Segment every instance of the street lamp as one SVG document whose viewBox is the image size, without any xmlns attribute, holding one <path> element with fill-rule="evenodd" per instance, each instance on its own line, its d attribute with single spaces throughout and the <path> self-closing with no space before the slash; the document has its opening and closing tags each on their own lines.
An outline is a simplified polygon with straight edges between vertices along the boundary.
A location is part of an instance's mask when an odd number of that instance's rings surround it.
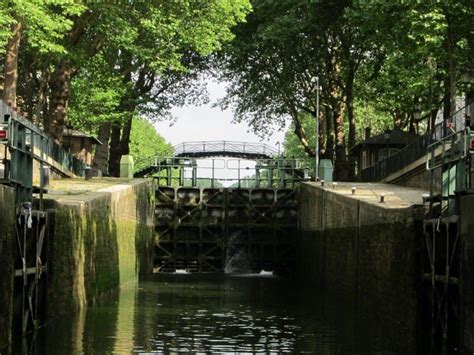
<svg viewBox="0 0 474 355">
<path fill-rule="evenodd" d="M 316 115 L 315 134 L 316 132 L 315 139 L 316 143 L 315 144 L 315 181 L 319 181 L 319 100 L 320 92 L 321 88 L 319 82 L 319 76 L 316 76 Z"/>
</svg>

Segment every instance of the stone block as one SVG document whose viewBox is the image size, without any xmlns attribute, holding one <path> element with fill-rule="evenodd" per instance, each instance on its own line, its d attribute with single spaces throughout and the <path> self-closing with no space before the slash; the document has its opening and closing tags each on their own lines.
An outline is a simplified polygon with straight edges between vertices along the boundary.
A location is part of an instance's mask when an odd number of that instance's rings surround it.
<svg viewBox="0 0 474 355">
<path fill-rule="evenodd" d="M 130 155 L 124 155 L 121 157 L 120 164 L 120 177 L 125 178 L 133 178 L 134 166 L 134 160 L 132 156 Z"/>
</svg>

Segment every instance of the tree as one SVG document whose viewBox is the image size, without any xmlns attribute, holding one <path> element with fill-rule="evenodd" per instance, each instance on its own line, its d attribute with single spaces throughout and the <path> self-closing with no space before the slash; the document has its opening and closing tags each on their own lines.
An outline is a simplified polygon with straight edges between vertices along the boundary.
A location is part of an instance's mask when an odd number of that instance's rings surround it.
<svg viewBox="0 0 474 355">
<path fill-rule="evenodd" d="M 459 78 L 462 72 L 471 69 L 473 64 L 467 64 L 466 59 L 474 49 L 468 44 L 473 32 L 465 26 L 474 20 L 473 9 L 466 1 L 432 3 L 410 1 L 402 2 L 371 1 L 365 3 L 364 8 L 367 13 L 372 14 L 379 20 L 375 27 L 380 29 L 377 40 L 383 48 L 383 60 L 371 62 L 364 70 L 358 83 L 358 90 L 365 99 L 374 102 L 379 109 L 387 111 L 392 115 L 394 127 L 418 132 L 418 125 L 427 120 L 426 126 L 433 127 L 437 113 L 443 105 L 445 118 L 449 117 L 454 108 L 454 97 L 467 89 L 462 87 Z M 417 110 L 421 113 L 418 118 L 414 117 Z"/>
<path fill-rule="evenodd" d="M 158 96 L 176 86 L 176 79 L 182 84 L 184 76 L 188 71 L 189 58 L 209 55 L 213 51 L 219 49 L 221 43 L 231 39 L 230 27 L 242 20 L 250 8 L 247 0 L 236 0 L 229 2 L 216 1 L 204 2 L 193 0 L 174 2 L 127 2 L 119 6 L 103 3 L 90 3 L 86 12 L 75 21 L 73 29 L 66 38 L 66 45 L 72 55 L 64 57 L 55 67 L 48 84 L 51 89 L 51 97 L 44 127 L 60 141 L 67 114 L 67 108 L 69 104 L 71 81 L 94 56 L 101 54 L 109 67 L 108 72 L 119 78 L 124 88 L 118 107 L 122 119 L 102 123 L 99 137 L 106 142 L 110 136 L 109 172 L 113 175 L 117 175 L 120 156 L 128 153 L 132 118 L 137 112 L 147 113 L 156 101 L 161 105 L 166 100 L 159 100 Z"/>
<path fill-rule="evenodd" d="M 155 128 L 150 122 L 143 118 L 134 117 L 132 122 L 132 126 L 130 140 L 130 154 L 135 158 L 135 171 L 139 170 L 147 166 L 147 160 L 145 158 L 157 156 L 168 157 L 173 155 L 173 147 L 157 132 Z"/>
<path fill-rule="evenodd" d="M 169 110 L 170 106 L 201 99 L 202 87 L 191 87 L 193 81 L 206 66 L 207 58 L 224 43 L 232 39 L 231 27 L 244 19 L 250 8 L 248 0 L 210 1 L 191 0 L 175 1 L 130 1 L 117 3 L 105 1 L 91 2 L 78 2 L 74 0 L 12 0 L 0 5 L 1 24 L 21 24 L 18 33 L 28 30 L 26 39 L 19 53 L 14 53 L 15 61 L 8 59 L 6 63 L 20 64 L 19 105 L 29 118 L 42 124 L 45 129 L 56 141 L 61 142 L 63 131 L 66 124 L 81 122 L 85 126 L 99 130 L 99 136 L 107 143 L 110 139 L 112 171 L 115 175 L 120 155 L 128 153 L 132 118 L 139 114 L 155 119 L 162 116 Z M 11 32 L 1 29 L 0 40 L 17 39 Z M 89 83 L 96 90 L 88 98 Z M 105 107 L 87 107 L 94 103 L 105 104 Z M 14 17 L 16 13 L 22 13 L 22 18 Z M 6 77 L 5 87 L 11 87 Z M 109 156 L 105 150 L 105 160 Z"/>
<path fill-rule="evenodd" d="M 464 24 L 473 22 L 472 9 L 465 1 L 430 4 L 426 2 L 373 0 L 369 1 L 254 0 L 254 13 L 235 29 L 236 39 L 227 46 L 217 65 L 224 73 L 220 76 L 231 84 L 221 105 L 234 108 L 237 120 L 246 121 L 258 132 L 268 135 L 268 128 L 277 123 L 283 123 L 285 118 L 292 119 L 292 128 L 305 152 L 311 157 L 315 154 L 303 123 L 305 113 L 320 121 L 319 141 L 324 157 L 335 160 L 335 179 L 353 179 L 354 161 L 347 157 L 348 150 L 355 144 L 358 130 L 355 104 L 359 102 L 392 115 L 395 127 L 416 131 L 423 119 L 435 117 L 444 91 L 445 111 L 448 116 L 455 92 L 461 87 L 456 83 L 461 67 L 458 63 L 462 60 L 465 67 L 473 67 L 466 60 L 466 53 L 472 50 L 472 32 Z M 321 115 L 317 118 L 315 106 L 316 76 L 322 84 Z M 415 113 L 422 111 L 421 120 Z M 371 123 L 362 121 L 365 127 Z M 456 16 L 461 21 L 453 21 Z"/>
<path fill-rule="evenodd" d="M 363 102 L 357 99 L 354 105 L 354 116 L 356 121 L 355 125 L 357 128 L 355 136 L 355 144 L 365 139 L 365 128 L 369 127 L 372 135 L 380 134 L 387 130 L 392 128 L 392 117 L 388 114 L 374 107 L 373 103 L 369 101 Z M 316 164 L 313 156 L 309 156 L 300 143 L 297 137 L 293 133 L 293 126 L 285 133 L 284 148 L 284 153 L 285 157 L 290 158 L 303 159 L 310 167 L 313 172 Z M 302 125 L 307 133 L 309 146 L 315 146 L 315 127 L 314 116 L 307 114 L 302 114 L 301 118 Z M 349 121 L 346 120 L 344 129 L 349 130 Z M 324 151 L 321 156 L 325 156 Z"/>
<path fill-rule="evenodd" d="M 316 117 L 316 76 L 323 86 L 323 115 L 316 118 L 322 121 L 321 144 L 330 160 L 335 151 L 336 175 L 339 179 L 347 179 L 346 149 L 344 125 L 345 108 L 349 106 L 350 136 L 350 144 L 353 145 L 355 129 L 353 115 L 353 83 L 358 69 L 371 42 L 366 39 L 370 36 L 352 25 L 353 18 L 345 15 L 351 1 L 331 1 L 327 2 L 262 0 L 254 2 L 254 12 L 248 16 L 247 22 L 240 25 L 235 29 L 236 39 L 228 45 L 218 64 L 223 72 L 222 78 L 230 82 L 226 97 L 222 102 L 223 107 L 233 107 L 237 120 L 244 120 L 250 123 L 255 131 L 265 132 L 270 123 L 282 123 L 286 117 L 291 118 L 295 134 L 308 155 L 314 156 L 315 152 L 308 142 L 307 133 L 302 124 L 301 114 L 306 113 Z"/>
<path fill-rule="evenodd" d="M 136 110 L 142 114 L 150 111 L 151 103 L 159 102 L 158 111 L 162 111 L 163 105 L 169 97 L 177 98 L 179 89 L 189 88 L 188 84 L 198 71 L 205 69 L 205 63 L 202 58 L 219 49 L 223 43 L 232 39 L 230 28 L 243 19 L 250 8 L 247 0 L 236 0 L 231 2 L 213 1 L 205 3 L 198 1 L 186 1 L 175 3 L 166 2 L 158 7 L 152 3 L 141 3 L 134 8 L 130 22 L 139 25 L 137 29 L 137 37 L 130 48 L 118 48 L 119 58 L 118 67 L 125 81 L 132 84 L 121 102 L 121 108 L 124 113 L 123 123 L 115 122 L 111 128 L 110 139 L 109 172 L 113 175 L 118 174 L 118 164 L 121 155 L 128 153 L 131 119 Z M 149 14 L 155 15 L 144 21 L 139 20 Z M 180 100 L 167 100 L 176 104 Z M 171 90 L 173 95 L 166 95 Z"/>
<path fill-rule="evenodd" d="M 10 27 L 10 31 L 4 30 L 0 31 L 0 42 L 5 44 L 5 52 L 3 94 L 3 99 L 13 107 L 17 107 L 16 96 L 18 73 L 18 60 L 22 35 L 26 35 L 28 43 L 31 47 L 36 49 L 38 53 L 61 53 L 66 50 L 59 42 L 66 32 L 71 29 L 72 22 L 68 17 L 77 15 L 85 8 L 72 0 L 31 0 L 27 1 L 15 0 L 11 0 L 0 4 L 0 23 L 1 25 Z"/>
</svg>

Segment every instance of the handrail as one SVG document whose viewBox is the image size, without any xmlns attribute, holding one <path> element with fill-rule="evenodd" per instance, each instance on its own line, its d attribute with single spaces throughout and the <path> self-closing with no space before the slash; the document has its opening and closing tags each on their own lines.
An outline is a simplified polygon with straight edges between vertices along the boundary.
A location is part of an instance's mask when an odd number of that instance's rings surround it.
<svg viewBox="0 0 474 355">
<path fill-rule="evenodd" d="M 257 157 L 263 157 L 270 158 L 279 155 L 276 149 L 264 143 L 258 143 L 222 140 L 224 141 L 203 141 L 183 142 L 173 147 L 175 152 L 175 156 L 192 156 L 209 157 L 219 155 L 240 156 L 242 157 L 247 156 L 252 158 Z"/>
<path fill-rule="evenodd" d="M 41 151 L 44 156 L 42 159 L 45 164 L 62 173 L 79 176 L 84 176 L 85 164 L 81 161 L 66 151 L 42 130 L 38 126 L 22 117 L 22 115 L 14 110 L 2 100 L 0 100 L 0 119 L 3 119 L 6 115 L 19 122 L 33 133 L 32 138 L 33 155 L 36 160 L 40 159 Z"/>
<path fill-rule="evenodd" d="M 396 153 L 385 158 L 366 168 L 361 170 L 361 180 L 365 182 L 375 181 L 379 181 L 400 170 L 426 155 L 429 146 L 442 140 L 453 133 L 464 130 L 464 122 L 461 118 L 463 117 L 463 111 L 471 104 L 468 104 L 459 109 L 450 116 L 451 126 L 448 128 L 445 121 L 440 122 L 432 129 L 420 136 Z"/>
</svg>

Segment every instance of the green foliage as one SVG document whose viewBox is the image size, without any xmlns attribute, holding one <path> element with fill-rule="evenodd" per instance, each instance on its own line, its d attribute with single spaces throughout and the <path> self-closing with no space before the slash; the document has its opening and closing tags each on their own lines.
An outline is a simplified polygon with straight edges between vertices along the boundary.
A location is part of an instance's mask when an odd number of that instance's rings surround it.
<svg viewBox="0 0 474 355">
<path fill-rule="evenodd" d="M 169 113 L 171 106 L 193 102 L 202 102 L 205 92 L 203 85 L 193 85 L 203 72 L 208 69 L 208 57 L 233 38 L 232 27 L 245 19 L 246 14 L 251 10 L 249 0 L 234 0 L 124 1 L 119 2 L 101 1 L 54 0 L 9 0 L 0 2 L 0 46 L 3 51 L 7 40 L 12 36 L 10 25 L 20 21 L 22 25 L 19 65 L 18 106 L 36 121 L 42 121 L 50 132 L 62 131 L 48 126 L 51 121 L 59 126 L 64 124 L 68 115 L 70 123 L 86 130 L 95 130 L 103 122 L 109 121 L 129 127 L 128 122 L 136 113 L 156 120 Z M 120 146 L 128 146 L 128 138 Z M 124 137 L 128 137 L 129 132 L 125 132 Z"/>
<path fill-rule="evenodd" d="M 212 179 L 202 178 L 197 180 L 197 187 L 204 188 L 211 188 L 209 187 L 219 188 L 223 187 L 223 184 L 218 180 L 214 180 L 214 186 L 212 186 Z"/>
<path fill-rule="evenodd" d="M 294 133 L 294 124 L 291 124 L 288 130 L 286 131 L 283 145 L 284 149 L 284 153 L 285 157 L 289 158 L 293 158 L 308 159 L 308 161 L 313 162 L 315 158 L 309 159 L 308 155 L 305 151 L 298 138 Z M 311 147 L 315 147 L 315 118 L 308 114 L 301 114 L 302 120 L 301 118 L 302 125 L 306 133 L 308 139 L 308 143 Z"/>
<path fill-rule="evenodd" d="M 15 22 L 14 18 L 10 15 L 9 10 L 9 9 L 6 2 L 1 2 L 0 5 L 0 44 L 1 42 L 0 49 L 0 53 L 2 56 L 5 52 L 5 46 L 7 41 L 10 37 L 11 36 L 11 32 L 9 27 Z"/>
<path fill-rule="evenodd" d="M 64 53 L 66 49 L 61 43 L 61 39 L 64 37 L 65 33 L 71 29 L 73 25 L 72 18 L 79 15 L 85 10 L 85 6 L 79 2 L 72 0 L 11 0 L 0 3 L 0 54 L 4 51 L 5 45 L 11 34 L 8 26 L 20 21 L 23 26 L 23 36 L 30 46 L 36 50 L 39 54 L 50 53 Z"/>
<path fill-rule="evenodd" d="M 217 62 L 223 77 L 229 84 L 226 96 L 220 105 L 234 109 L 236 121 L 245 121 L 260 135 L 269 135 L 273 125 L 282 125 L 287 117 L 293 121 L 291 129 L 298 137 L 289 146 L 291 153 L 301 155 L 304 151 L 295 147 L 301 144 L 307 154 L 314 155 L 314 129 L 305 123 L 306 115 L 316 116 L 316 76 L 322 86 L 321 99 L 321 136 L 331 159 L 335 156 L 337 165 L 344 169 L 347 150 L 356 143 L 365 127 L 372 126 L 374 131 L 395 127 L 415 130 L 427 123 L 421 121 L 415 113 L 421 111 L 421 118 L 434 117 L 448 95 L 452 98 L 469 90 L 459 79 L 463 71 L 473 71 L 472 62 L 473 45 L 472 24 L 474 20 L 474 9 L 466 0 L 450 2 L 388 1 L 383 0 L 329 1 L 283 0 L 253 0 L 254 10 L 234 31 L 236 38 L 227 46 Z M 353 162 L 349 161 L 349 169 L 353 169 Z"/>
<path fill-rule="evenodd" d="M 370 127 L 372 136 L 382 133 L 386 130 L 392 128 L 392 117 L 385 112 L 379 110 L 370 102 L 365 102 L 357 100 L 355 106 L 356 128 L 356 143 L 365 139 L 365 128 Z M 300 143 L 299 139 L 293 134 L 294 125 L 291 124 L 285 135 L 284 144 L 284 154 L 286 158 L 292 158 L 301 159 L 311 166 L 311 169 L 314 169 L 315 161 L 315 157 L 309 157 Z M 301 113 L 301 120 L 303 127 L 307 135 L 309 146 L 315 147 L 315 119 L 312 115 Z M 345 126 L 346 131 L 348 124 L 346 121 Z"/>
<path fill-rule="evenodd" d="M 173 155 L 173 148 L 171 144 L 167 143 L 163 137 L 159 135 L 154 126 L 146 120 L 142 118 L 133 118 L 130 141 L 130 153 L 135 159 L 135 171 L 139 170 L 147 166 L 148 162 L 142 158 L 157 156 L 161 156 L 165 157 Z"/>
<path fill-rule="evenodd" d="M 356 128 L 357 126 L 356 135 L 356 142 L 364 141 L 365 135 L 365 129 L 370 127 L 371 131 L 371 135 L 375 135 L 380 134 L 387 130 L 392 129 L 393 122 L 390 114 L 385 111 L 378 109 L 376 104 L 372 101 L 368 101 L 356 100 L 355 106 Z"/>
<path fill-rule="evenodd" d="M 118 122 L 122 121 L 122 114 L 119 109 L 120 102 L 126 91 L 126 86 L 121 77 L 114 74 L 109 69 L 103 55 L 98 54 L 87 63 L 87 67 L 78 74 L 72 82 L 69 116 L 70 122 L 73 126 L 86 132 L 92 133 L 96 132 L 100 124 L 107 121 Z"/>
</svg>

